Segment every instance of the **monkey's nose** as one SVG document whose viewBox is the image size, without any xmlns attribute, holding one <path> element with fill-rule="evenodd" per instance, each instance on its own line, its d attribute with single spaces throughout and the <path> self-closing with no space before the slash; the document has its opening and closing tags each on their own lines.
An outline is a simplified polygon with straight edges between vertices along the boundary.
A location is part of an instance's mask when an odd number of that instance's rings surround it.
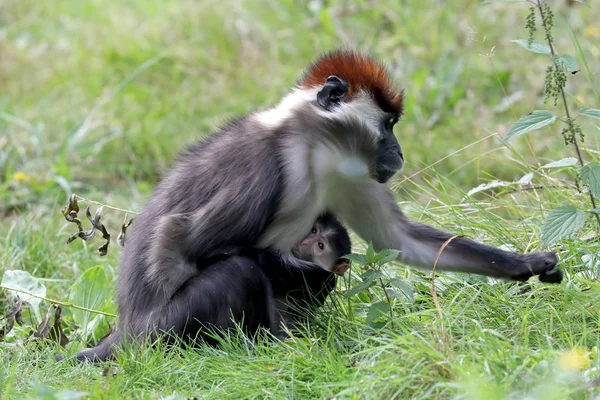
<svg viewBox="0 0 600 400">
<path fill-rule="evenodd" d="M 391 150 L 397 154 L 403 161 L 404 157 L 403 153 L 402 148 L 399 144 L 395 144 Z"/>
</svg>

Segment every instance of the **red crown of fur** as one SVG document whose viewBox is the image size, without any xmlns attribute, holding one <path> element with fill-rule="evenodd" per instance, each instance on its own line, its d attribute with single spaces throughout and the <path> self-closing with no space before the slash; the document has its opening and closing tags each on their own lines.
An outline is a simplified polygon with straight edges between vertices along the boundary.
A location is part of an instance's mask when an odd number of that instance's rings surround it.
<svg viewBox="0 0 600 400">
<path fill-rule="evenodd" d="M 299 84 L 303 88 L 321 87 L 329 76 L 334 75 L 345 80 L 349 85 L 348 97 L 352 98 L 358 91 L 363 90 L 371 94 L 382 111 L 401 114 L 403 105 L 403 93 L 394 86 L 389 77 L 387 69 L 381 63 L 366 55 L 350 51 L 335 51 L 323 55 L 313 63 L 309 67 Z"/>
</svg>

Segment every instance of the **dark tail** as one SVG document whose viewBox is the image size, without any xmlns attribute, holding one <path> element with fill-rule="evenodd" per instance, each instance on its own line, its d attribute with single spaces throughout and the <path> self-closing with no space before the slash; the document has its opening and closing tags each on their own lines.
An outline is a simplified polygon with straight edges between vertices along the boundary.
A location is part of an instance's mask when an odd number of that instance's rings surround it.
<svg viewBox="0 0 600 400">
<path fill-rule="evenodd" d="M 83 362 L 87 361 L 90 362 L 99 362 L 113 359 L 116 348 L 122 344 L 123 337 L 120 330 L 116 330 L 104 339 L 95 347 L 81 351 L 76 356 L 77 360 Z"/>
</svg>

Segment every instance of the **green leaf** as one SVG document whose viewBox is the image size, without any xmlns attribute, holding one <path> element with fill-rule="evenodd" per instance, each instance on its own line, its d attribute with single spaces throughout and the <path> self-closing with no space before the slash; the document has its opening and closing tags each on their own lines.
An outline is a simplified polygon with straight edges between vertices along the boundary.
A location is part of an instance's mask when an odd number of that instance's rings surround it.
<svg viewBox="0 0 600 400">
<path fill-rule="evenodd" d="M 7 288 L 12 288 L 25 291 L 32 294 L 43 297 L 46 297 L 47 288 L 35 278 L 25 271 L 19 270 L 6 270 L 2 279 L 1 285 Z M 10 296 L 16 299 L 16 295 L 24 302 L 28 303 L 33 311 L 37 322 L 41 322 L 42 319 L 39 307 L 42 299 L 18 292 L 8 290 Z"/>
<path fill-rule="evenodd" d="M 569 55 L 564 55 L 559 55 L 553 56 L 554 61 L 561 70 L 571 73 L 577 73 L 580 69 L 575 58 Z"/>
<path fill-rule="evenodd" d="M 383 301 L 381 301 L 371 305 L 368 310 L 366 320 L 367 324 L 371 325 L 375 320 L 383 316 L 386 316 L 389 311 L 389 307 L 387 303 Z"/>
<path fill-rule="evenodd" d="M 483 5 L 492 3 L 505 2 L 514 2 L 512 3 L 521 2 L 525 2 L 528 0 L 486 0 L 481 3 Z"/>
<path fill-rule="evenodd" d="M 352 254 L 346 255 L 342 258 L 344 258 L 361 266 L 366 265 L 367 263 L 365 254 L 353 253 Z"/>
<path fill-rule="evenodd" d="M 107 320 L 107 316 L 101 314 L 97 314 L 92 318 L 87 326 L 88 336 L 94 338 L 101 338 L 105 336 L 109 333 L 109 326 Z M 101 311 L 106 311 L 105 309 Z"/>
<path fill-rule="evenodd" d="M 567 206 L 562 206 L 549 212 L 542 228 L 541 238 L 543 247 L 547 247 L 553 244 L 560 239 L 567 237 L 569 237 L 583 227 L 585 220 L 585 212 L 572 205 Z"/>
<path fill-rule="evenodd" d="M 516 123 L 512 125 L 503 141 L 506 142 L 511 139 L 531 131 L 539 129 L 556 121 L 556 116 L 551 111 L 545 110 L 536 110 L 531 113 L 520 118 Z"/>
<path fill-rule="evenodd" d="M 583 183 L 588 186 L 589 189 L 592 194 L 597 197 L 600 196 L 600 165 L 594 163 L 590 163 L 581 168 L 580 173 L 581 178 Z"/>
<path fill-rule="evenodd" d="M 528 44 L 528 40 L 512 40 L 511 42 L 515 43 L 519 45 L 525 49 L 534 53 L 543 54 L 551 54 L 551 50 L 548 44 L 535 41 L 531 41 L 531 45 Z"/>
<path fill-rule="evenodd" d="M 387 249 L 379 252 L 375 255 L 374 260 L 375 263 L 380 266 L 393 261 L 397 259 L 400 253 L 400 251 L 391 249 Z"/>
<path fill-rule="evenodd" d="M 97 266 L 89 269 L 83 273 L 71 288 L 69 296 L 69 301 L 76 305 L 90 309 L 101 311 L 105 311 L 111 306 L 112 294 L 111 286 L 102 267 Z M 84 336 L 93 336 L 93 332 L 96 328 L 96 324 L 100 321 L 94 321 L 98 314 L 74 308 L 72 311 L 73 320 L 78 324 L 83 331 Z"/>
<path fill-rule="evenodd" d="M 356 296 L 360 302 L 365 303 L 365 304 L 370 302 L 371 300 L 368 293 L 364 291 L 360 291 Z"/>
<path fill-rule="evenodd" d="M 362 277 L 361 277 L 363 281 L 367 281 L 371 282 L 381 278 L 385 276 L 383 272 L 380 270 L 368 270 L 363 273 Z"/>
<path fill-rule="evenodd" d="M 391 286 L 392 286 L 402 292 L 407 298 L 412 299 L 414 298 L 414 295 L 415 291 L 413 286 L 407 282 L 399 279 L 391 279 L 390 282 Z"/>
<path fill-rule="evenodd" d="M 562 167 L 571 166 L 577 164 L 577 158 L 573 157 L 568 157 L 563 159 L 556 161 L 551 162 L 541 167 L 542 168 L 558 168 Z"/>
<path fill-rule="evenodd" d="M 344 295 L 345 298 L 350 298 L 367 289 L 375 284 L 375 282 L 363 282 L 358 285 L 351 287 Z"/>
<path fill-rule="evenodd" d="M 582 109 L 579 113 L 579 115 L 582 115 L 594 118 L 596 118 L 600 119 L 600 111 L 599 109 L 595 109 L 585 108 L 586 109 Z"/>
<path fill-rule="evenodd" d="M 363 291 L 376 284 L 378 279 L 384 276 L 383 272 L 379 270 L 366 270 L 361 278 L 362 282 L 358 285 L 354 286 L 345 293 L 345 297 L 349 298 L 353 296 L 362 291 Z"/>
<path fill-rule="evenodd" d="M 516 183 L 520 185 L 529 185 L 531 182 L 534 176 L 534 175 L 531 171 L 520 178 Z"/>
</svg>

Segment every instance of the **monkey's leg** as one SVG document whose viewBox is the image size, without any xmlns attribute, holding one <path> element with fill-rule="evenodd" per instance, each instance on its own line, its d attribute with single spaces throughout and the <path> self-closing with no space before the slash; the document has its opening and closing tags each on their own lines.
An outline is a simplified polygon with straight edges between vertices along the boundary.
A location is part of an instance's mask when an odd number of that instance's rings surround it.
<svg viewBox="0 0 600 400">
<path fill-rule="evenodd" d="M 270 331 L 277 339 L 282 340 L 288 337 L 287 331 L 295 328 L 295 322 L 293 317 L 290 313 L 290 308 L 285 298 L 286 297 L 272 297 L 271 320 Z"/>
<path fill-rule="evenodd" d="M 276 327 L 271 329 L 275 336 L 280 340 L 287 337 L 287 330 L 293 331 L 297 328 L 298 324 L 305 320 L 311 310 L 322 306 L 330 293 L 334 290 L 336 282 L 335 275 L 326 271 L 320 270 L 307 271 L 282 269 L 281 274 L 286 276 L 282 281 L 286 281 L 285 287 L 285 291 L 277 293 L 277 288 L 273 288 L 276 293 L 274 298 L 274 302 L 278 318 Z"/>
<path fill-rule="evenodd" d="M 271 323 L 272 310 L 270 284 L 262 271 L 251 258 L 233 256 L 201 269 L 197 275 L 187 280 L 183 286 L 173 295 L 168 303 L 156 318 L 156 326 L 158 330 L 193 340 L 197 338 L 208 339 L 203 333 L 213 329 L 220 330 L 234 329 L 236 323 L 242 324 L 245 331 L 251 335 L 255 334 L 259 326 L 270 327 Z"/>
<path fill-rule="evenodd" d="M 346 199 L 338 199 L 336 212 L 343 219 L 366 241 L 372 241 L 374 246 L 379 249 L 387 248 L 401 250 L 400 260 L 407 264 L 424 268 L 432 268 L 443 244 L 454 235 L 407 219 L 398 206 L 391 191 L 386 187 L 373 181 L 364 181 L 359 185 L 353 185 L 352 190 L 353 195 Z M 454 238 L 443 251 L 435 268 L 439 270 L 473 273 L 499 278 L 523 281 L 535 275 L 539 275 L 540 281 L 555 283 L 562 281 L 562 272 L 556 268 L 557 258 L 553 252 L 538 252 L 527 254 L 522 254 L 506 251 L 464 238 Z"/>
</svg>

